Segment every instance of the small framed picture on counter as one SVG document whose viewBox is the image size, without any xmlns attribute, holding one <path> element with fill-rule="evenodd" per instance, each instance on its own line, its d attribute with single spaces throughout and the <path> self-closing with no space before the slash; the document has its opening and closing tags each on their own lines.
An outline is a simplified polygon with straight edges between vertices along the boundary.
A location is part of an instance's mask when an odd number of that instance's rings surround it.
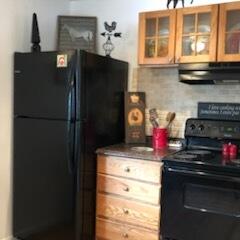
<svg viewBox="0 0 240 240">
<path fill-rule="evenodd" d="M 145 93 L 143 92 L 125 92 L 125 101 L 124 99 L 125 105 L 125 142 L 128 143 L 145 143 L 146 139 L 145 132 Z"/>
<path fill-rule="evenodd" d="M 63 50 L 80 49 L 85 50 L 89 52 L 96 53 L 96 31 L 97 19 L 96 17 L 92 17 L 70 16 L 58 16 L 58 50 Z"/>
</svg>

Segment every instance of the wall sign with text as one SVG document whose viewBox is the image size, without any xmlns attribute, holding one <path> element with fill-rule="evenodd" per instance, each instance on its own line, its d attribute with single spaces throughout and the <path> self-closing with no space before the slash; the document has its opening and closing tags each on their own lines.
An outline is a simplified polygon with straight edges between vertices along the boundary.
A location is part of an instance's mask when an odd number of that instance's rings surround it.
<svg viewBox="0 0 240 240">
<path fill-rule="evenodd" d="M 235 120 L 240 121 L 240 104 L 236 103 L 219 103 L 203 102 L 199 102 L 198 105 L 198 118 L 216 119 L 223 120 Z"/>
</svg>

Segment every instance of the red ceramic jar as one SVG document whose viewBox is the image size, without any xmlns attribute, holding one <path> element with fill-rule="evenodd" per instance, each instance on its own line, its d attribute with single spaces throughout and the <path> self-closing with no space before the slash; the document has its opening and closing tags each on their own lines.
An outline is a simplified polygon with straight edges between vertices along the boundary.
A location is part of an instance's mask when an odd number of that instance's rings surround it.
<svg viewBox="0 0 240 240">
<path fill-rule="evenodd" d="M 156 149 L 163 149 L 167 147 L 168 145 L 168 132 L 166 128 L 153 128 L 152 143 L 153 148 Z"/>
<path fill-rule="evenodd" d="M 233 144 L 232 143 L 229 147 L 229 155 L 231 159 L 236 159 L 237 158 L 237 154 L 238 148 L 237 150 L 237 145 Z"/>
<path fill-rule="evenodd" d="M 230 153 L 230 144 L 229 143 L 227 144 L 223 144 L 222 147 L 222 155 L 225 157 L 229 157 Z"/>
</svg>

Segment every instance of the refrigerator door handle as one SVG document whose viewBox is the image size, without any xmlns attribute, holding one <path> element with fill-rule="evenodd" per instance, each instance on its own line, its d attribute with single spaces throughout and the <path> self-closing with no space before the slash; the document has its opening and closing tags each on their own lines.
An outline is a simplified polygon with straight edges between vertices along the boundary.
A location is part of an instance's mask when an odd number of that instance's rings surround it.
<svg viewBox="0 0 240 240">
<path fill-rule="evenodd" d="M 74 149 L 73 140 L 74 130 L 74 126 L 73 128 L 74 124 L 70 121 L 68 121 L 67 124 L 68 131 L 67 148 L 67 153 L 68 157 L 67 155 L 68 168 L 70 173 L 73 174 L 74 170 L 73 155 Z"/>
<path fill-rule="evenodd" d="M 67 159 L 69 172 L 72 174 L 74 170 L 74 165 L 73 160 L 74 156 L 74 124 L 71 119 L 71 117 L 69 117 L 67 123 Z M 71 107 L 69 107 L 69 115 L 71 115 Z M 69 99 L 71 99 L 71 94 L 69 94 Z"/>
<path fill-rule="evenodd" d="M 82 70 L 80 66 L 81 66 L 81 63 L 80 54 L 78 50 L 77 52 L 76 66 L 75 73 L 75 88 L 76 104 L 76 110 L 75 108 L 76 118 L 77 120 L 81 120 L 81 115 L 80 111 L 81 107 L 81 102 L 82 94 L 80 93 L 81 91 L 82 86 L 81 85 L 81 78 Z"/>
<path fill-rule="evenodd" d="M 80 121 L 76 121 L 75 130 L 75 142 L 74 155 L 74 159 L 75 171 L 78 172 L 82 172 L 82 167 L 83 169 L 81 158 L 82 153 L 81 136 L 81 123 Z M 77 185 L 77 189 L 80 189 L 80 186 L 82 182 L 78 177 Z"/>
<path fill-rule="evenodd" d="M 74 156 L 74 164 L 76 169 L 75 169 L 76 171 L 79 166 L 80 168 L 79 164 L 78 164 L 81 157 L 80 155 L 81 153 L 81 140 L 80 135 L 81 129 L 81 125 L 80 121 L 77 121 L 75 124 L 75 139 Z"/>
<path fill-rule="evenodd" d="M 68 105 L 68 111 L 67 130 L 67 144 L 68 154 L 67 159 L 69 171 L 72 175 L 74 172 L 75 167 L 74 164 L 74 139 L 75 125 L 73 119 L 74 119 L 75 109 L 75 88 L 74 75 L 74 71 L 71 66 L 69 73 L 68 79 L 69 83 Z"/>
</svg>

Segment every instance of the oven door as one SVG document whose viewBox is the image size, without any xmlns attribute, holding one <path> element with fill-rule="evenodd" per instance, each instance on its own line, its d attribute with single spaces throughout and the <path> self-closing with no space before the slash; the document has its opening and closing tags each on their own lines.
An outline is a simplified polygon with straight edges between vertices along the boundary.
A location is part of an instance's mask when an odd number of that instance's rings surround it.
<svg viewBox="0 0 240 240">
<path fill-rule="evenodd" d="M 161 232 L 163 240 L 240 240 L 240 178 L 222 175 L 217 173 L 186 170 L 168 167 L 164 167 L 162 185 L 162 200 Z"/>
</svg>

